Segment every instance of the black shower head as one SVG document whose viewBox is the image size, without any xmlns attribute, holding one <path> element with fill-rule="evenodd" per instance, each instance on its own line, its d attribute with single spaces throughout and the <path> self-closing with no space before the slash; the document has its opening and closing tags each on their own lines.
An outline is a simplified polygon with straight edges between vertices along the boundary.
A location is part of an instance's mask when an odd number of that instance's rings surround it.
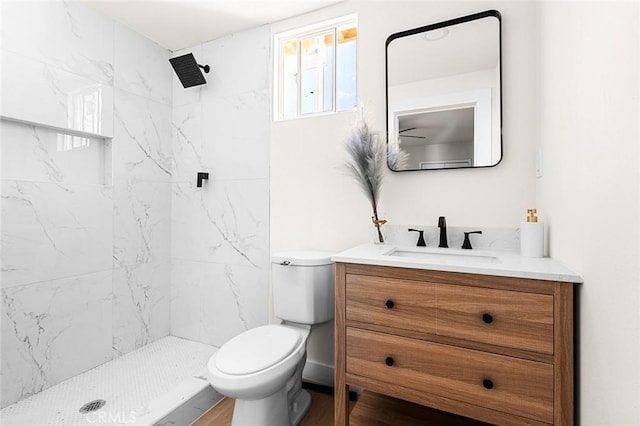
<svg viewBox="0 0 640 426">
<path fill-rule="evenodd" d="M 181 82 L 184 88 L 205 84 L 207 83 L 200 69 L 201 67 L 205 73 L 208 73 L 210 69 L 209 65 L 204 65 L 204 66 L 197 64 L 196 60 L 192 53 L 169 59 L 170 62 L 173 68 Z"/>
</svg>

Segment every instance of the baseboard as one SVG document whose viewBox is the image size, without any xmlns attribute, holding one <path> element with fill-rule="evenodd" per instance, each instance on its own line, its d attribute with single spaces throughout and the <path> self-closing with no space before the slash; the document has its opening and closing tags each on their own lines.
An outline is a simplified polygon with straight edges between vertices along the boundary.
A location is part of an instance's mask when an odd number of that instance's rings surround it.
<svg viewBox="0 0 640 426">
<path fill-rule="evenodd" d="M 330 387 L 334 387 L 334 368 L 332 365 L 328 365 L 308 360 L 307 359 L 303 372 L 303 380 L 308 382 L 326 386 Z"/>
</svg>

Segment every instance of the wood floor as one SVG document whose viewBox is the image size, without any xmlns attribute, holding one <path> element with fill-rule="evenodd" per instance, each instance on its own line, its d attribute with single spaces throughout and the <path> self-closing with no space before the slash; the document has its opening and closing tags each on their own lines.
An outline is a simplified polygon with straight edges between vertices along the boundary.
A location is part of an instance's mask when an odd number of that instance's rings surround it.
<svg viewBox="0 0 640 426">
<path fill-rule="evenodd" d="M 309 411 L 302 420 L 299 426 L 310 426 L 333 425 L 333 396 L 326 394 L 310 390 L 309 392 L 312 398 L 312 403 Z M 230 426 L 234 404 L 234 400 L 229 398 L 224 399 L 193 423 L 193 426 Z"/>
<path fill-rule="evenodd" d="M 370 392 L 365 392 L 359 397 L 357 402 L 352 403 L 350 417 L 350 426 L 474 426 L 485 425 L 483 423 L 395 399 L 386 397 Z M 299 426 L 333 426 L 333 396 L 311 390 L 312 404 L 310 409 L 301 422 Z M 196 421 L 192 426 L 230 426 L 231 422 L 234 400 L 225 398 Z"/>
</svg>

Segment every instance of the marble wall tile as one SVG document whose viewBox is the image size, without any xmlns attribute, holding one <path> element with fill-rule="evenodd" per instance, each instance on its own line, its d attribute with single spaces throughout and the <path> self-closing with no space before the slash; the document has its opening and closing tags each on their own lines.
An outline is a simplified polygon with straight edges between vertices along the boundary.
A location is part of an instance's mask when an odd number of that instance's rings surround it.
<svg viewBox="0 0 640 426">
<path fill-rule="evenodd" d="M 269 263 L 269 245 L 268 229 L 269 217 L 268 180 L 244 180 L 230 181 L 218 180 L 213 175 L 203 188 L 196 188 L 194 184 L 177 183 L 173 185 L 172 217 L 172 258 L 211 262 L 219 262 L 234 265 L 268 268 Z"/>
<path fill-rule="evenodd" d="M 172 266 L 171 313 L 171 331 L 173 335 L 202 342 L 219 347 L 231 338 L 244 331 L 268 323 L 268 269 L 216 263 L 174 260 Z"/>
<path fill-rule="evenodd" d="M 172 113 L 172 128 L 173 132 L 172 139 L 172 177 L 174 183 L 181 182 L 193 182 L 196 177 L 198 171 L 213 171 L 213 165 L 216 160 L 205 156 L 205 142 L 203 138 L 202 113 L 202 105 L 199 103 L 174 106 Z M 209 143 L 213 142 L 208 140 Z"/>
<path fill-rule="evenodd" d="M 2 289 L 2 319 L 1 323 L 2 343 L 2 407 L 110 360 L 112 356 L 111 314 L 111 297 L 112 271 L 101 272 L 10 288 Z"/>
<path fill-rule="evenodd" d="M 203 101 L 203 143 L 203 155 L 209 160 L 216 175 L 221 179 L 267 179 L 269 172 L 269 159 L 270 111 L 271 98 L 267 90 L 246 93 L 217 97 Z"/>
<path fill-rule="evenodd" d="M 246 330 L 268 323 L 268 288 L 269 278 L 268 269 L 241 266 L 226 264 L 211 264 L 210 271 L 202 280 L 201 299 L 201 319 L 203 326 L 202 342 L 219 347 L 235 336 Z"/>
<path fill-rule="evenodd" d="M 269 65 L 270 57 L 270 46 L 271 42 L 269 26 L 262 26 L 208 42 L 202 45 L 202 60 L 210 66 L 212 70 L 208 79 L 209 93 L 203 100 L 210 99 L 215 96 L 235 95 L 250 92 L 266 90 L 270 87 L 271 69 Z"/>
<path fill-rule="evenodd" d="M 205 239 L 203 233 L 206 232 L 203 228 L 205 214 L 203 206 L 204 202 L 203 196 L 204 185 L 208 186 L 209 182 L 205 182 L 202 188 L 196 188 L 195 178 L 194 181 L 189 183 L 172 183 L 171 223 L 171 255 L 172 259 L 177 259 L 199 261 L 205 261 Z"/>
<path fill-rule="evenodd" d="M 116 24 L 115 31 L 115 87 L 119 90 L 123 90 L 166 104 L 171 104 L 172 88 L 169 83 L 173 72 L 168 60 L 171 55 L 170 51 L 154 43 L 120 24 Z"/>
<path fill-rule="evenodd" d="M 121 355 L 170 334 L 170 261 L 166 261 L 147 264 L 121 265 L 116 263 L 113 279 L 113 346 L 114 356 Z"/>
<path fill-rule="evenodd" d="M 64 70 L 90 79 L 96 82 L 112 85 L 114 70 L 114 22 L 89 8 L 79 2 L 65 1 L 8 1 L 2 3 L 2 19 L 1 32 L 3 49 L 29 57 Z"/>
<path fill-rule="evenodd" d="M 113 240 L 112 223 L 113 202 L 111 188 L 92 185 L 64 185 L 48 183 L 2 180 L 0 211 L 1 209 L 2 232 L 1 274 L 3 288 L 111 269 Z"/>
<path fill-rule="evenodd" d="M 265 92 L 249 92 L 244 94 L 213 99 L 201 104 L 191 104 L 175 107 L 173 111 L 173 143 L 172 147 L 173 157 L 173 182 L 186 182 L 194 179 L 198 171 L 214 172 L 218 179 L 267 179 L 269 172 L 270 96 Z"/>
<path fill-rule="evenodd" d="M 105 139 L 85 138 L 58 133 L 46 128 L 2 120 L 0 124 L 0 138 L 2 142 L 2 171 L 0 175 L 2 179 L 44 182 L 63 184 L 71 183 L 101 185 L 107 180 L 106 169 L 108 162 L 106 156 L 110 156 L 110 150 L 106 146 Z"/>
<path fill-rule="evenodd" d="M 111 137 L 113 133 L 113 89 L 111 85 L 95 81 L 81 75 L 75 74 L 53 65 L 2 49 L 2 71 L 1 79 L 3 91 L 1 105 L 3 115 L 10 118 L 62 128 L 67 128 Z"/>
<path fill-rule="evenodd" d="M 114 179 L 133 179 L 166 182 L 171 182 L 171 106 L 150 100 L 143 97 L 118 90 L 115 97 L 115 122 L 113 146 Z"/>
<path fill-rule="evenodd" d="M 113 256 L 117 264 L 130 265 L 152 263 L 156 261 L 166 261 L 170 258 L 171 218 L 171 184 L 162 182 L 152 182 L 128 180 L 116 180 L 113 187 L 114 197 Z"/>
<path fill-rule="evenodd" d="M 203 331 L 203 327 L 201 319 L 201 289 L 203 280 L 209 280 L 206 271 L 209 265 L 207 263 L 172 259 L 171 268 L 171 289 L 170 293 L 171 307 L 171 335 L 195 341 L 202 342 Z"/>
</svg>

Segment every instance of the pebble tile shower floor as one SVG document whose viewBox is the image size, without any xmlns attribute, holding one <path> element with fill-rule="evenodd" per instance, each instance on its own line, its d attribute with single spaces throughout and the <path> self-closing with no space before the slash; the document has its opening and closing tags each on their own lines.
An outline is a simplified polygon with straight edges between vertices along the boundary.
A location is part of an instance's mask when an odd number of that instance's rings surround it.
<svg viewBox="0 0 640 426">
<path fill-rule="evenodd" d="M 69 426 L 92 425 L 151 425 L 166 415 L 168 411 L 182 403 L 200 389 L 208 385 L 204 376 L 207 361 L 217 348 L 203 344 L 169 336 L 138 349 L 0 410 L 0 423 L 4 426 L 37 426 L 60 425 Z M 103 398 L 107 403 L 102 409 L 85 414 L 80 413 L 80 408 L 86 403 Z"/>
</svg>

